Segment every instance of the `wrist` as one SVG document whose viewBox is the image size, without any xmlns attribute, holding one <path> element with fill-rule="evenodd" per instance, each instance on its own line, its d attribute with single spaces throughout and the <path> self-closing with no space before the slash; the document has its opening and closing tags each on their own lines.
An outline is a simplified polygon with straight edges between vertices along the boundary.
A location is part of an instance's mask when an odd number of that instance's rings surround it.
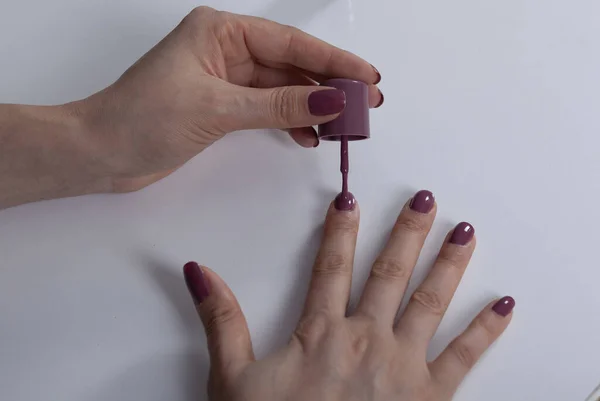
<svg viewBox="0 0 600 401">
<path fill-rule="evenodd" d="M 42 106 L 4 105 L 0 106 L 0 141 L 4 145 L 0 151 L 0 208 L 13 206 L 34 201 L 74 196 L 92 193 L 106 192 L 109 187 L 103 169 L 96 156 L 97 148 L 75 103 L 59 106 Z"/>
<path fill-rule="evenodd" d="M 65 128 L 66 139 L 72 148 L 72 154 L 76 155 L 76 162 L 83 174 L 89 181 L 91 191 L 95 193 L 103 193 L 112 192 L 112 182 L 120 172 L 117 160 L 121 160 L 118 144 L 111 140 L 112 135 L 107 134 L 106 121 L 110 121 L 104 114 L 101 107 L 94 95 L 89 98 L 64 104 L 56 107 L 55 112 Z"/>
<path fill-rule="evenodd" d="M 57 140 L 62 141 L 64 145 L 62 149 L 68 156 L 67 163 L 81 172 L 73 177 L 75 183 L 80 184 L 84 182 L 88 192 L 109 192 L 110 188 L 111 168 L 104 157 L 106 146 L 102 140 L 102 136 L 89 121 L 90 112 L 85 99 L 56 106 L 52 106 L 54 115 L 61 126 L 62 130 L 57 130 Z"/>
</svg>

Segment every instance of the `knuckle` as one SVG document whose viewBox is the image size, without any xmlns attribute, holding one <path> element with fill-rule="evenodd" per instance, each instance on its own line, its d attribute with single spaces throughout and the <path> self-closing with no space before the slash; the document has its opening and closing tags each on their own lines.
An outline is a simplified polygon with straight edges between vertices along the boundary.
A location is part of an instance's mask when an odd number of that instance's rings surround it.
<svg viewBox="0 0 600 401">
<path fill-rule="evenodd" d="M 197 6 L 192 9 L 188 15 L 187 14 L 186 20 L 191 22 L 194 23 L 201 21 L 207 17 L 209 15 L 213 15 L 216 11 L 216 10 L 210 7 L 206 6 Z"/>
<path fill-rule="evenodd" d="M 284 25 L 284 50 L 286 58 L 288 58 L 292 64 L 296 64 L 298 60 L 298 54 L 302 54 L 306 49 L 300 48 L 302 41 L 297 40 L 300 31 L 298 28 L 286 25 Z"/>
<path fill-rule="evenodd" d="M 334 70 L 334 52 L 331 48 L 325 55 L 324 60 L 324 70 L 327 72 Z"/>
<path fill-rule="evenodd" d="M 477 358 L 475 354 L 471 348 L 467 345 L 461 342 L 455 341 L 449 345 L 450 351 L 454 354 L 459 363 L 464 367 L 469 370 L 476 364 Z"/>
<path fill-rule="evenodd" d="M 271 91 L 268 107 L 268 114 L 271 119 L 281 125 L 293 125 L 293 116 L 298 115 L 301 109 L 298 101 L 291 88 L 289 87 L 280 87 L 282 88 L 277 88 Z"/>
<path fill-rule="evenodd" d="M 462 248 L 457 248 L 453 249 L 443 249 L 439 254 L 436 261 L 436 265 L 448 269 L 464 270 L 466 267 L 469 258 L 470 252 L 469 252 Z"/>
<path fill-rule="evenodd" d="M 396 280 L 403 279 L 407 278 L 410 274 L 409 269 L 402 263 L 396 259 L 378 258 L 373 265 L 371 272 L 371 276 L 385 280 L 388 279 Z"/>
<path fill-rule="evenodd" d="M 424 219 L 419 216 L 410 216 L 402 214 L 398 217 L 394 231 L 399 232 L 404 232 L 420 234 L 424 234 L 428 231 L 429 223 Z"/>
<path fill-rule="evenodd" d="M 339 253 L 329 252 L 319 256 L 316 261 L 313 271 L 314 275 L 324 276 L 346 274 L 351 274 L 350 266 L 350 262 L 347 257 Z"/>
<path fill-rule="evenodd" d="M 347 215 L 336 215 L 335 218 L 330 218 L 326 223 L 325 227 L 325 231 L 327 235 L 334 235 L 338 234 L 345 235 L 357 235 L 358 231 L 358 223 L 355 218 Z"/>
<path fill-rule="evenodd" d="M 226 12 L 213 10 L 213 16 L 208 20 L 210 23 L 211 31 L 214 36 L 223 49 L 230 49 L 235 46 L 234 43 L 241 34 L 243 30 L 240 20 L 233 14 Z"/>
<path fill-rule="evenodd" d="M 231 44 L 242 30 L 240 19 L 234 14 L 222 11 L 219 11 L 207 6 L 198 6 L 191 11 L 183 20 L 184 24 L 188 27 L 188 31 L 193 38 L 203 38 L 203 35 L 208 33 L 214 37 L 220 45 L 226 48 L 230 48 Z"/>
<path fill-rule="evenodd" d="M 484 319 L 480 317 L 475 319 L 473 323 L 474 328 L 477 333 L 482 337 L 486 344 L 489 344 L 498 336 L 496 328 L 492 324 L 492 322 L 488 319 Z"/>
<path fill-rule="evenodd" d="M 446 255 L 440 254 L 437 259 L 436 261 L 436 265 L 447 269 L 458 269 L 459 265 L 458 261 L 451 255 Z"/>
<path fill-rule="evenodd" d="M 236 320 L 240 318 L 242 314 L 241 310 L 239 308 L 223 307 L 213 307 L 208 313 L 207 318 L 205 324 L 205 331 L 208 338 L 215 335 L 219 328 L 228 323 Z"/>
<path fill-rule="evenodd" d="M 366 354 L 369 349 L 369 346 L 371 342 L 372 337 L 371 333 L 367 332 L 356 333 L 352 340 L 351 345 L 352 354 L 356 357 L 360 359 Z"/>
<path fill-rule="evenodd" d="M 329 327 L 329 317 L 326 312 L 321 311 L 309 316 L 303 317 L 299 322 L 297 327 L 292 335 L 292 341 L 298 342 L 303 350 L 306 352 L 313 350 L 326 334 Z"/>
<path fill-rule="evenodd" d="M 429 289 L 422 288 L 416 290 L 411 297 L 412 301 L 425 308 L 428 312 L 437 316 L 442 316 L 447 306 L 441 299 L 438 293 L 433 290 Z"/>
</svg>

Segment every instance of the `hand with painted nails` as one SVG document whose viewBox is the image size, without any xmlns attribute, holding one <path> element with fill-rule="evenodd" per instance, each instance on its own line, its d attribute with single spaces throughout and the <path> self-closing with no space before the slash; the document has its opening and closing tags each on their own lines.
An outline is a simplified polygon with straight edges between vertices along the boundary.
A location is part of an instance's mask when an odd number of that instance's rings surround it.
<svg viewBox="0 0 600 401">
<path fill-rule="evenodd" d="M 120 150 L 115 154 L 118 178 L 114 182 L 117 191 L 135 190 L 165 176 L 227 133 L 239 130 L 269 128 L 286 130 L 299 145 L 310 148 L 319 144 L 314 126 L 334 119 L 345 108 L 345 95 L 343 91 L 317 85 L 328 78 L 339 77 L 363 81 L 369 84 L 370 107 L 380 106 L 384 99 L 376 85 L 381 79 L 379 72 L 370 64 L 353 54 L 330 45 L 295 28 L 258 18 L 217 11 L 205 6 L 194 10 L 163 40 L 136 63 L 112 86 L 80 103 L 94 131 L 110 139 Z M 114 149 L 105 149 L 112 154 Z"/>
<path fill-rule="evenodd" d="M 451 400 L 458 386 L 480 357 L 508 326 L 515 303 L 510 296 L 490 302 L 463 333 L 453 340 L 435 360 L 426 361 L 427 348 L 445 313 L 475 248 L 474 228 L 468 223 L 459 223 L 446 237 L 428 276 L 413 293 L 404 312 L 396 319 L 397 313 L 422 247 L 434 220 L 437 205 L 430 191 L 419 191 L 405 206 L 398 217 L 386 246 L 374 263 L 357 307 L 351 311 L 347 310 L 359 220 L 359 211 L 357 203 L 352 210 L 342 211 L 331 206 L 326 217 L 323 240 L 314 265 L 312 278 L 302 316 L 287 346 L 260 360 L 255 360 L 247 324 L 238 303 L 228 287 L 214 272 L 193 262 L 185 264 L 184 271 L 186 282 L 206 331 L 211 363 L 211 372 L 208 387 L 211 401 L 314 400 L 355 400 L 438 401 Z"/>
</svg>

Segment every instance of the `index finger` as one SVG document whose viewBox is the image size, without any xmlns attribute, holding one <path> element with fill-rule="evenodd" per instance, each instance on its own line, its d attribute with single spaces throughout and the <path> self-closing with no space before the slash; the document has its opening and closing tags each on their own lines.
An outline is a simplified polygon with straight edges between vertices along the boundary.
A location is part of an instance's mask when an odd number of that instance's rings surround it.
<svg viewBox="0 0 600 401">
<path fill-rule="evenodd" d="M 244 33 L 247 47 L 251 54 L 258 59 L 272 63 L 282 63 L 291 65 L 318 74 L 333 78 L 345 78 L 358 80 L 370 84 L 377 84 L 381 78 L 379 72 L 369 63 L 358 56 L 329 44 L 294 27 L 282 25 L 278 23 L 257 17 L 242 17 L 244 22 Z"/>
</svg>

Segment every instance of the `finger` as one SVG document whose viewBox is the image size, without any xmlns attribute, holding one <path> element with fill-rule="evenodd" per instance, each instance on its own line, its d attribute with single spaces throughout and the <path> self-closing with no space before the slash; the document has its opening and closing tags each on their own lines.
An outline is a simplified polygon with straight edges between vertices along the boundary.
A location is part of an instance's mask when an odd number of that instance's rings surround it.
<svg viewBox="0 0 600 401">
<path fill-rule="evenodd" d="M 449 393 L 453 394 L 459 385 L 481 356 L 489 347 L 504 331 L 508 326 L 512 317 L 512 313 L 515 303 L 513 298 L 506 296 L 495 302 L 490 303 L 472 322 L 468 328 L 453 341 L 449 345 L 430 365 L 430 369 L 437 382 Z"/>
<path fill-rule="evenodd" d="M 380 79 L 380 74 L 372 65 L 354 54 L 340 49 L 314 37 L 296 28 L 283 25 L 257 17 L 241 17 L 244 24 L 244 35 L 248 49 L 254 57 L 262 61 L 288 64 L 329 77 L 355 79 L 371 84 L 377 83 Z"/>
<path fill-rule="evenodd" d="M 345 107 L 346 103 L 345 93 L 340 90 L 326 87 L 304 86 L 287 86 L 261 89 L 241 87 L 230 88 L 233 93 L 226 99 L 228 111 L 235 114 L 236 118 L 227 122 L 231 130 L 274 128 L 284 129 L 306 127 L 318 125 L 336 118 Z"/>
<path fill-rule="evenodd" d="M 416 193 L 410 201 L 405 205 L 396 222 L 386 246 L 374 263 L 356 312 L 371 317 L 379 322 L 392 327 L 396 314 L 426 238 L 434 221 L 436 210 L 434 195 L 429 191 L 423 190 Z"/>
<path fill-rule="evenodd" d="M 299 128 L 294 128 L 286 130 L 294 141 L 301 146 L 307 148 L 313 148 L 319 146 L 319 139 L 316 130 L 312 127 L 301 127 Z"/>
<path fill-rule="evenodd" d="M 384 96 L 380 89 L 376 86 L 374 85 L 370 85 L 369 88 L 369 107 L 372 108 L 379 108 L 384 102 Z"/>
<path fill-rule="evenodd" d="M 316 82 L 296 71 L 275 68 L 271 68 L 256 64 L 255 69 L 251 83 L 252 86 L 258 88 L 269 88 L 300 85 L 312 86 L 316 86 Z M 286 130 L 294 141 L 301 146 L 307 148 L 312 148 L 318 146 L 319 140 L 315 129 L 311 127 L 300 127 Z"/>
<path fill-rule="evenodd" d="M 285 86 L 298 86 L 302 85 L 311 86 L 315 86 L 318 84 L 312 79 L 298 71 L 282 68 L 272 68 L 255 63 L 254 70 L 251 81 L 251 86 L 257 88 L 271 88 Z"/>
<path fill-rule="evenodd" d="M 396 330 L 406 334 L 426 348 L 431 338 L 434 334 L 456 290 L 475 248 L 474 228 L 468 223 L 458 223 L 453 232 L 448 234 L 431 271 L 424 281 L 413 293 L 405 311 L 398 323 Z"/>
<path fill-rule="evenodd" d="M 384 102 L 384 98 L 383 94 L 376 84 L 369 84 L 369 108 L 377 108 L 381 106 Z M 296 70 L 304 76 L 308 77 L 315 82 L 322 83 L 328 79 L 328 77 L 308 71 L 300 69 Z"/>
<path fill-rule="evenodd" d="M 280 65 L 279 66 L 273 65 L 270 67 L 256 64 L 251 82 L 251 86 L 258 88 L 270 88 L 282 86 L 286 86 L 303 85 L 314 86 L 327 80 L 326 77 L 303 70 L 299 69 L 290 69 Z M 372 108 L 380 107 L 383 103 L 384 98 L 380 89 L 375 85 L 371 84 L 368 91 L 369 105 Z"/>
<path fill-rule="evenodd" d="M 218 275 L 205 267 L 201 267 L 195 262 L 188 262 L 184 267 L 184 277 L 189 291 L 194 301 L 197 310 L 205 329 L 211 364 L 211 368 L 217 373 L 226 377 L 234 377 L 249 363 L 254 360 L 254 356 L 248 327 L 242 311 L 234 295 L 229 288 Z"/>
<path fill-rule="evenodd" d="M 359 222 L 359 209 L 356 203 L 353 210 L 347 211 L 336 210 L 332 202 L 328 211 L 325 223 L 323 237 L 313 269 L 312 277 L 305 305 L 304 316 L 310 316 L 322 312 L 337 316 L 345 316 L 346 308 L 349 298 L 355 249 Z"/>
</svg>

